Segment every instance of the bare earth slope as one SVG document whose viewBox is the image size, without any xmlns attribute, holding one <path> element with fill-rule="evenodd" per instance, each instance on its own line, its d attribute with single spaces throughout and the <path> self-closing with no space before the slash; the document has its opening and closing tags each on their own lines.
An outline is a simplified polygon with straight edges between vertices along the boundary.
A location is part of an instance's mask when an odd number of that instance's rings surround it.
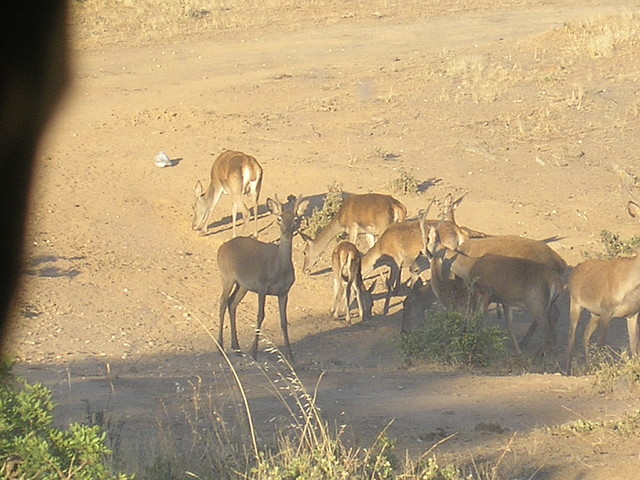
<svg viewBox="0 0 640 480">
<path fill-rule="evenodd" d="M 164 405 L 177 410 L 198 378 L 217 395 L 226 390 L 226 381 L 217 375 L 222 361 L 205 329 L 217 330 L 219 284 L 215 254 L 219 245 L 230 238 L 230 200 L 224 197 L 214 214 L 213 234 L 201 238 L 190 229 L 193 190 L 197 179 L 206 180 L 213 160 L 224 147 L 253 154 L 265 169 L 261 214 L 268 196 L 299 193 L 320 198 L 335 181 L 349 193 L 388 192 L 387 183 L 404 168 L 423 182 L 423 194 L 400 197 L 413 217 L 434 196 L 471 191 L 458 211 L 459 222 L 486 232 L 520 234 L 534 238 L 561 237 L 551 246 L 572 265 L 582 260 L 582 251 L 598 249 L 599 232 L 605 228 L 628 237 L 639 228 L 625 211 L 626 198 L 619 181 L 621 169 L 636 175 L 640 115 L 638 41 L 627 22 L 639 7 L 630 1 L 604 5 L 566 1 L 535 8 L 525 4 L 497 9 L 410 12 L 393 15 L 340 11 L 311 26 L 309 11 L 286 12 L 307 22 L 300 28 L 257 26 L 171 40 L 150 39 L 101 45 L 87 40 L 79 21 L 74 84 L 41 150 L 30 220 L 23 294 L 16 307 L 12 345 L 21 375 L 56 387 L 60 422 L 85 418 L 87 404 L 93 411 L 106 410 L 131 444 L 152 435 Z M 401 298 L 395 298 L 390 316 L 383 317 L 377 301 L 371 323 L 348 326 L 330 321 L 331 281 L 327 272 L 307 277 L 300 272 L 289 299 L 290 332 L 302 382 L 312 389 L 321 372 L 326 372 L 318 385 L 318 403 L 329 423 L 347 424 L 357 443 L 367 447 L 390 422 L 386 434 L 416 456 L 452 433 L 438 451 L 464 462 L 472 458 L 496 458 L 517 432 L 502 468 L 536 478 L 635 478 L 640 464 L 638 438 L 551 435 L 543 428 L 583 419 L 606 420 L 640 406 L 634 393 L 595 394 L 591 378 L 522 373 L 515 366 L 511 375 L 404 368 L 395 346 L 400 327 Z M 234 358 L 252 403 L 257 424 L 266 439 L 288 413 L 264 385 L 264 375 L 245 358 Z M 241 345 L 249 349 L 256 312 L 256 297 L 249 295 L 239 308 Z M 275 298 L 268 300 L 264 334 L 278 346 L 281 341 Z M 549 364 L 563 361 L 568 311 L 564 301 L 557 349 Z M 622 348 L 627 341 L 623 322 L 613 322 L 609 343 Z M 276 239 L 277 229 L 268 215 L 260 217 L 261 240 Z M 177 163 L 172 168 L 156 168 L 153 157 L 162 149 Z M 294 264 L 301 266 L 302 240 L 294 240 Z M 529 321 L 523 316 L 517 327 L 524 331 Z M 616 36 L 600 25 L 615 25 Z M 136 466 L 132 457 L 122 463 Z"/>
</svg>

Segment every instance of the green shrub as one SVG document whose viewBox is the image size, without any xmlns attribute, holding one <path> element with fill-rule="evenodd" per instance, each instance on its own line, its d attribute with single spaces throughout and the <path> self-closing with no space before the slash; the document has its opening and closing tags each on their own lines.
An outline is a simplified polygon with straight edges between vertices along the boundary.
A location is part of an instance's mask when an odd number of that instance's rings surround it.
<svg viewBox="0 0 640 480">
<path fill-rule="evenodd" d="M 586 258 L 607 259 L 612 259 L 621 256 L 629 256 L 633 254 L 638 247 L 640 247 L 640 236 L 634 236 L 628 239 L 622 239 L 619 234 L 611 232 L 607 230 L 602 230 L 600 236 L 600 240 L 605 251 L 599 253 L 593 254 L 589 252 L 583 252 L 583 256 Z"/>
<path fill-rule="evenodd" d="M 595 377 L 595 388 L 600 392 L 605 393 L 612 392 L 620 385 L 625 385 L 631 388 L 640 387 L 640 359 L 636 356 L 631 358 L 627 351 L 619 353 L 609 348 L 594 350 L 590 352 L 590 371 Z"/>
<path fill-rule="evenodd" d="M 319 232 L 323 230 L 331 220 L 337 213 L 342 205 L 343 201 L 343 196 L 341 188 L 337 187 L 335 188 L 331 188 L 325 197 L 322 209 L 315 208 L 310 216 L 304 219 L 302 223 L 301 230 L 306 234 L 312 238 L 315 238 Z"/>
<path fill-rule="evenodd" d="M 390 181 L 388 187 L 393 193 L 409 195 L 415 195 L 419 193 L 420 183 L 413 174 L 412 170 L 407 170 L 401 167 L 398 171 L 398 177 Z"/>
<path fill-rule="evenodd" d="M 19 379 L 14 379 L 5 374 L 0 380 L 0 475 L 4 478 L 14 478 L 38 480 L 72 479 L 77 480 L 91 480 L 126 479 L 126 475 L 115 475 L 110 472 L 105 462 L 111 453 L 105 444 L 105 433 L 98 428 L 80 424 L 71 424 L 68 430 L 63 431 L 53 427 L 53 409 L 52 392 L 41 384 L 30 385 Z"/>
<path fill-rule="evenodd" d="M 476 314 L 465 315 L 457 312 L 445 310 L 427 311 L 426 320 L 422 327 L 402 336 L 400 340 L 400 351 L 406 360 L 429 360 L 448 365 L 483 366 L 503 358 L 506 352 L 505 343 L 507 336 L 503 329 L 496 327 L 484 327 L 482 315 Z"/>
</svg>

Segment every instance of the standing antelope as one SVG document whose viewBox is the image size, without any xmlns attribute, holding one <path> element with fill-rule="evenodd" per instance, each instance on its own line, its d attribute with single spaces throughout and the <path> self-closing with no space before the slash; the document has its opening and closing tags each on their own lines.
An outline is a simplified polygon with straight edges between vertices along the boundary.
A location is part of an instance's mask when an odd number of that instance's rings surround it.
<svg viewBox="0 0 640 480">
<path fill-rule="evenodd" d="M 304 258 L 303 271 L 308 274 L 333 239 L 342 232 L 347 231 L 351 242 L 355 243 L 359 229 L 365 233 L 370 247 L 374 244 L 375 236 L 381 235 L 391 224 L 404 221 L 407 213 L 406 207 L 392 196 L 374 193 L 350 195 L 344 202 L 337 213 L 323 230 L 313 239 L 301 233 L 307 244 L 304 250 Z"/>
<path fill-rule="evenodd" d="M 375 268 L 386 264 L 390 269 L 383 312 L 386 316 L 388 312 L 391 297 L 393 293 L 398 291 L 401 281 L 401 267 L 412 265 L 422 250 L 423 244 L 419 219 L 392 224 L 388 227 L 362 259 L 362 270 L 364 275 L 368 274 Z M 456 201 L 449 204 L 445 201 L 445 209 L 442 216 L 448 220 L 424 220 L 428 225 L 441 224 L 441 229 L 450 228 L 465 238 L 477 236 L 486 236 L 485 234 L 457 226 L 454 221 L 454 211 L 464 197 L 460 197 Z M 411 284 L 415 281 L 418 274 L 412 270 Z M 427 214 L 434 202 L 432 199 L 423 218 Z"/>
<path fill-rule="evenodd" d="M 567 352 L 567 373 L 571 368 L 571 359 L 575 338 L 575 332 L 583 309 L 590 312 L 590 319 L 583 336 L 583 347 L 586 361 L 588 362 L 588 346 L 591 338 L 596 329 L 600 326 L 599 346 L 602 346 L 606 340 L 607 331 L 612 317 L 626 317 L 631 355 L 639 355 L 638 346 L 638 313 L 640 309 L 640 254 L 633 257 L 621 257 L 610 260 L 589 259 L 576 266 L 571 274 L 569 283 L 570 301 L 570 323 Z"/>
<path fill-rule="evenodd" d="M 443 233 L 441 224 L 429 226 L 425 247 L 433 256 L 443 257 L 446 253 L 453 273 L 467 282 L 475 282 L 481 290 L 483 311 L 493 301 L 503 304 L 507 326 L 516 351 L 521 354 L 521 345 L 526 344 L 538 324 L 542 328 L 545 341 L 544 350 L 552 346 L 554 342 L 553 325 L 559 313 L 555 303 L 564 288 L 563 275 L 566 265 L 564 261 L 544 243 L 516 236 L 503 236 L 464 240 L 464 236 L 447 226 L 448 230 Z M 517 341 L 512 320 L 512 307 L 524 304 L 534 320 L 521 342 Z M 424 231 L 428 231 L 425 224 Z"/>
<path fill-rule="evenodd" d="M 258 294 L 258 309 L 255 338 L 252 349 L 253 359 L 257 357 L 258 342 L 265 313 L 265 301 L 267 295 L 278 296 L 281 327 L 288 357 L 293 361 L 293 354 L 289 342 L 286 311 L 289 291 L 295 280 L 295 275 L 292 260 L 292 238 L 299 228 L 301 216 L 306 208 L 308 201 L 301 202 L 299 197 L 292 209 L 285 209 L 276 196 L 276 200 L 268 199 L 267 205 L 271 212 L 277 216 L 280 224 L 281 236 L 278 244 L 261 242 L 251 237 L 236 237 L 220 246 L 217 257 L 222 283 L 222 291 L 220 299 L 220 317 L 218 343 L 223 347 L 223 332 L 225 312 L 229 311 L 232 347 L 235 351 L 239 349 L 236 326 L 236 308 L 249 290 Z"/>
<path fill-rule="evenodd" d="M 436 248 L 446 248 L 450 250 L 455 250 L 472 257 L 480 257 L 487 253 L 492 254 L 527 259 L 544 264 L 560 274 L 564 274 L 567 268 L 567 262 L 544 242 L 514 235 L 490 236 L 483 238 L 470 238 L 466 232 L 451 222 L 438 222 L 434 224 L 434 244 Z"/>
<path fill-rule="evenodd" d="M 433 248 L 434 226 L 426 227 L 423 220 L 421 224 L 422 236 L 424 244 L 423 252 L 429 260 L 431 273 L 430 282 L 431 288 L 439 301 L 447 310 L 451 310 L 459 312 L 473 312 L 477 310 L 481 300 L 480 293 L 477 287 L 470 287 L 466 281 L 459 277 L 455 276 L 452 279 L 449 273 L 444 267 L 444 261 L 443 257 L 445 253 L 444 249 L 437 250 Z M 431 245 L 434 254 L 427 248 Z"/>
<path fill-rule="evenodd" d="M 589 342 L 596 329 L 600 327 L 598 346 L 604 346 L 611 318 L 616 317 L 626 317 L 631 355 L 640 355 L 638 333 L 640 302 L 640 252 L 636 252 L 636 257 L 621 257 L 609 260 L 590 259 L 579 264 L 572 272 L 569 281 L 570 303 L 570 325 L 568 338 L 566 371 L 571 372 L 571 360 L 575 339 L 575 333 L 583 309 L 590 312 L 590 319 L 583 335 L 583 346 L 585 361 L 589 362 L 588 351 Z M 629 177 L 625 176 L 624 187 L 631 199 L 628 203 L 628 213 L 635 218 L 638 214 L 640 202 L 632 191 L 628 183 Z"/>
<path fill-rule="evenodd" d="M 243 217 L 243 227 L 246 231 L 249 220 L 249 209 L 245 202 L 245 196 L 250 197 L 253 209 L 254 223 L 254 236 L 257 237 L 257 227 L 258 205 L 263 173 L 262 168 L 254 157 L 245 154 L 237 151 L 225 151 L 218 156 L 211 169 L 211 179 L 209 188 L 205 191 L 201 182 L 197 181 L 195 191 L 195 202 L 193 207 L 194 213 L 192 224 L 192 229 L 199 230 L 202 235 L 207 233 L 209 220 L 215 207 L 219 201 L 223 193 L 231 196 L 233 202 L 232 211 L 232 221 L 233 237 L 236 237 L 236 220 L 238 208 L 242 209 Z"/>
<path fill-rule="evenodd" d="M 367 275 L 375 268 L 385 265 L 389 267 L 390 271 L 387 280 L 387 291 L 384 304 L 383 315 L 388 313 L 391 296 L 400 287 L 401 269 L 404 265 L 411 265 L 421 251 L 422 245 L 419 222 L 415 221 L 406 221 L 392 224 L 378 239 L 362 258 L 362 275 Z"/>
<path fill-rule="evenodd" d="M 371 285 L 369 289 L 365 288 L 361 272 L 361 254 L 353 243 L 345 241 L 338 244 L 333 251 L 332 256 L 332 267 L 334 283 L 334 301 L 332 310 L 333 318 L 337 319 L 339 315 L 339 302 L 346 303 L 346 320 L 350 325 L 350 294 L 353 287 L 355 289 L 359 315 L 363 322 L 371 318 L 373 300 L 372 299 L 372 292 L 375 287 L 375 282 Z"/>
</svg>

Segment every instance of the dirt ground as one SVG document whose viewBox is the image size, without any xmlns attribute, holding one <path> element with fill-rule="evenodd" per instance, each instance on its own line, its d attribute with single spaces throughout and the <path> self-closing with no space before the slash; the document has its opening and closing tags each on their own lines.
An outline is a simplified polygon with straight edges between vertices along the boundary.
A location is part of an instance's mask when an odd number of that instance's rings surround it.
<svg viewBox="0 0 640 480">
<path fill-rule="evenodd" d="M 196 384 L 223 403 L 228 397 L 223 362 L 206 330 L 217 331 L 219 283 L 215 252 L 230 236 L 230 200 L 225 196 L 215 211 L 210 235 L 200 236 L 190 228 L 195 180 L 206 181 L 214 158 L 224 149 L 237 149 L 255 156 L 264 168 L 259 237 L 268 242 L 279 236 L 265 207 L 267 196 L 301 194 L 320 200 L 330 184 L 340 182 L 347 193 L 388 192 L 389 183 L 403 168 L 422 182 L 419 195 L 397 195 L 413 216 L 433 198 L 469 192 L 456 216 L 461 224 L 490 233 L 560 238 L 550 245 L 572 266 L 583 260 L 582 252 L 600 250 L 599 235 L 604 228 L 628 237 L 639 231 L 637 221 L 627 215 L 620 171 L 638 175 L 640 46 L 637 1 L 469 2 L 457 1 L 418 5 L 301 2 L 297 8 L 269 11 L 274 21 L 237 22 L 209 31 L 202 22 L 218 14 L 243 16 L 231 7 L 214 11 L 199 8 L 180 18 L 180 30 L 163 30 L 159 18 L 146 18 L 139 29 L 109 23 L 141 14 L 129 1 L 97 13 L 96 2 L 74 3 L 73 33 L 74 80 L 41 148 L 29 225 L 23 292 L 16 306 L 11 346 L 21 375 L 55 387 L 59 422 L 86 419 L 88 412 L 105 412 L 122 433 L 124 469 L 139 467 L 141 446 L 155 435 L 159 418 L 176 419 Z M 403 297 L 394 298 L 390 314 L 384 317 L 378 300 L 370 323 L 348 325 L 330 319 L 332 292 L 326 256 L 319 273 L 307 277 L 300 271 L 303 243 L 297 236 L 293 247 L 298 276 L 289 298 L 290 333 L 300 378 L 310 391 L 317 387 L 317 402 L 329 424 L 348 425 L 348 435 L 365 448 L 383 431 L 416 457 L 451 434 L 434 452 L 463 463 L 485 458 L 494 463 L 506 451 L 500 467 L 505 478 L 602 479 L 639 477 L 640 453 L 636 436 L 551 434 L 546 428 L 581 420 L 610 420 L 640 406 L 635 392 L 596 393 L 591 377 L 568 377 L 557 373 L 565 354 L 568 308 L 563 300 L 557 347 L 545 367 L 522 367 L 516 361 L 503 371 L 450 371 L 426 367 L 405 368 L 396 349 Z M 287 418 L 287 411 L 266 384 L 265 374 L 247 359 L 233 356 L 263 441 Z M 250 349 L 257 298 L 249 294 L 239 308 L 241 346 Z M 264 335 L 278 346 L 281 342 L 276 299 L 268 299 Z M 616 349 L 627 345 L 625 322 L 613 321 L 609 341 Z M 158 169 L 153 160 L 163 150 L 175 165 Z M 525 314 L 517 322 L 522 334 L 529 324 Z M 536 337 L 526 352 L 530 357 L 541 340 Z M 259 360 L 271 362 L 272 356 L 261 351 Z"/>
</svg>

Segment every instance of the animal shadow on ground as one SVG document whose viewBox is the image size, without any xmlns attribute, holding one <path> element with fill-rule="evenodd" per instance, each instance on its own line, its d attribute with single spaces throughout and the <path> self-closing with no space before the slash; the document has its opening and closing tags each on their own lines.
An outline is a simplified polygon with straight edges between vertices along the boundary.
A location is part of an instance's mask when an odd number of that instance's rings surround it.
<svg viewBox="0 0 640 480">
<path fill-rule="evenodd" d="M 422 182 L 418 185 L 418 193 L 421 193 L 420 194 L 424 193 L 430 188 L 437 185 L 442 182 L 442 178 L 439 178 L 433 177 L 429 179 Z"/>
</svg>

